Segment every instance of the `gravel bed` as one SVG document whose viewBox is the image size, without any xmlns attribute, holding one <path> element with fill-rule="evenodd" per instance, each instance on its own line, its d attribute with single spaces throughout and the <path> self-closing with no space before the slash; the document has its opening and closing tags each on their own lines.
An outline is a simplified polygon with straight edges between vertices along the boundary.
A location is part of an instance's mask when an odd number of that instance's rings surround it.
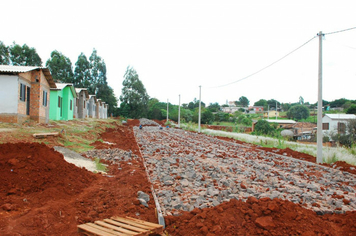
<svg viewBox="0 0 356 236">
<path fill-rule="evenodd" d="M 267 197 L 272 199 L 277 198 L 288 200 L 321 214 L 335 212 L 340 213 L 356 209 L 356 176 L 350 173 L 304 161 L 231 142 L 220 140 L 207 135 L 188 132 L 178 129 L 168 129 L 160 130 L 156 127 L 147 127 L 141 130 L 134 126 L 135 136 L 147 167 L 150 178 L 153 184 L 164 215 L 176 214 L 181 210 L 190 211 L 196 208 L 202 208 L 214 206 L 233 198 L 245 200 L 250 196 L 261 198 Z"/>
</svg>

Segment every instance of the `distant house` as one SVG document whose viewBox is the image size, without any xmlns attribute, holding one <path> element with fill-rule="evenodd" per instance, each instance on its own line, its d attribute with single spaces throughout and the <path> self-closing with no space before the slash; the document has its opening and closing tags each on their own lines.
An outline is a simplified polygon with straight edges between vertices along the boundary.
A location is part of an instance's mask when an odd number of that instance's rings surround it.
<svg viewBox="0 0 356 236">
<path fill-rule="evenodd" d="M 356 119 L 356 115 L 352 114 L 326 114 L 322 119 L 322 126 L 323 134 L 330 137 L 330 135 L 337 134 L 346 134 L 346 129 L 348 121 L 352 119 Z"/>
<path fill-rule="evenodd" d="M 83 119 L 87 117 L 87 104 L 89 97 L 89 96 L 88 92 L 86 88 L 75 88 L 77 97 L 76 100 L 74 108 L 74 117 L 76 118 Z"/>
<path fill-rule="evenodd" d="M 262 113 L 264 111 L 264 107 L 262 106 L 251 106 L 248 108 L 250 112 L 249 113 L 253 114 L 258 113 Z"/>
<path fill-rule="evenodd" d="M 65 83 L 56 83 L 56 88 L 51 88 L 50 95 L 50 119 L 53 120 L 72 120 L 74 116 L 74 105 L 77 95 L 74 87 L 73 84 Z"/>
<path fill-rule="evenodd" d="M 263 113 L 263 117 L 266 118 L 270 118 L 279 117 L 279 113 L 278 111 L 270 110 L 268 111 L 264 111 Z"/>
<path fill-rule="evenodd" d="M 104 105 L 103 112 L 103 119 L 107 119 L 108 117 L 108 109 L 109 105 L 105 103 Z"/>
<path fill-rule="evenodd" d="M 48 68 L 33 66 L 14 66 L 0 65 L 0 122 L 21 123 L 29 119 L 31 119 L 40 123 L 48 123 L 49 119 L 49 100 L 50 88 L 57 88 L 53 80 L 50 72 Z"/>
<path fill-rule="evenodd" d="M 89 95 L 88 110 L 88 117 L 91 118 L 96 118 L 96 110 L 97 102 L 96 95 Z"/>
</svg>

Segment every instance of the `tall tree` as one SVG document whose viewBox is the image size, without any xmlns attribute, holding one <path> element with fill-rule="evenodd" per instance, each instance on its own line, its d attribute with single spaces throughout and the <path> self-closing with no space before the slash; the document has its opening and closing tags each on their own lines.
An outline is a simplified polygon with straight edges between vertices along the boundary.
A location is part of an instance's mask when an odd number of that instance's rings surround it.
<svg viewBox="0 0 356 236">
<path fill-rule="evenodd" d="M 9 49 L 1 40 L 0 43 L 0 65 L 9 65 L 10 63 L 10 58 Z"/>
<path fill-rule="evenodd" d="M 96 95 L 98 99 L 99 98 L 107 104 L 109 105 L 108 112 L 109 117 L 111 114 L 115 116 L 117 116 L 117 103 L 118 101 L 114 94 L 114 90 L 106 83 L 104 84 L 98 84 L 97 87 L 97 91 Z"/>
<path fill-rule="evenodd" d="M 85 57 L 84 53 L 81 53 L 78 57 L 78 59 L 75 65 L 74 76 L 74 86 L 78 88 L 89 88 L 91 84 L 90 65 L 89 61 L 88 61 L 86 55 Z"/>
<path fill-rule="evenodd" d="M 271 99 L 267 101 L 267 105 L 268 104 L 270 109 L 273 108 L 274 108 L 276 111 L 279 106 L 280 108 L 280 102 L 278 102 L 278 101 L 274 99 Z"/>
<path fill-rule="evenodd" d="M 106 65 L 103 59 L 99 56 L 98 57 L 97 50 L 93 48 L 93 52 L 89 58 L 90 68 L 90 77 L 91 81 L 90 82 L 90 86 L 88 87 L 89 91 L 89 93 L 96 93 L 98 85 L 101 84 L 107 84 L 106 69 Z"/>
<path fill-rule="evenodd" d="M 56 50 L 51 52 L 51 58 L 47 60 L 46 65 L 51 72 L 51 74 L 55 82 L 62 83 L 73 83 L 74 81 L 74 76 L 73 71 L 72 64 L 69 58 L 65 56 L 60 52 Z"/>
<path fill-rule="evenodd" d="M 249 99 L 248 101 L 247 97 L 243 96 L 242 95 L 239 99 L 240 104 L 244 107 L 247 107 L 249 104 Z"/>
<path fill-rule="evenodd" d="M 295 105 L 290 108 L 287 113 L 287 117 L 290 119 L 294 119 L 299 120 L 308 118 L 310 114 L 308 107 L 307 107 L 304 105 Z"/>
<path fill-rule="evenodd" d="M 20 45 L 13 43 L 13 45 L 9 47 L 10 55 L 10 59 L 12 63 L 12 65 L 19 66 L 42 66 L 42 61 L 40 57 L 37 53 L 35 48 L 30 47 L 25 44 L 21 47 Z"/>
<path fill-rule="evenodd" d="M 132 118 L 138 118 L 147 117 L 148 107 L 148 103 L 149 97 L 143 84 L 140 80 L 138 75 L 135 69 L 131 67 L 127 67 L 124 77 L 123 83 L 122 94 L 120 97 L 121 102 L 120 108 L 128 109 L 128 116 Z"/>
</svg>

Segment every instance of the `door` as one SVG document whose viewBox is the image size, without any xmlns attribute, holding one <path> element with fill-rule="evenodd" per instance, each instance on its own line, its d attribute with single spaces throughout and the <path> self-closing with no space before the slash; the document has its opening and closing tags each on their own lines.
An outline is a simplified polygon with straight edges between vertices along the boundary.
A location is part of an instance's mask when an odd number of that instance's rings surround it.
<svg viewBox="0 0 356 236">
<path fill-rule="evenodd" d="M 30 115 L 30 87 L 27 87 L 27 94 L 26 98 L 27 96 L 26 109 L 26 115 Z"/>
</svg>

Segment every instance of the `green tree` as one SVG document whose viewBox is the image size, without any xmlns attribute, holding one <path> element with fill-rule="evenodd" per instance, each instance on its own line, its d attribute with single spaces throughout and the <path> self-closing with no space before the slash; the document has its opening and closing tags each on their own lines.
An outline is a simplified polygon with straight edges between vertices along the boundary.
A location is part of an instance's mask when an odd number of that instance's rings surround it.
<svg viewBox="0 0 356 236">
<path fill-rule="evenodd" d="M 114 90 L 106 83 L 102 84 L 98 84 L 97 87 L 96 97 L 100 99 L 109 105 L 108 111 L 108 115 L 112 115 L 116 116 L 118 115 L 117 110 L 117 104 L 118 100 L 115 95 L 114 92 Z"/>
<path fill-rule="evenodd" d="M 120 99 L 128 108 L 129 112 L 128 116 L 132 118 L 138 118 L 147 117 L 148 109 L 148 103 L 149 97 L 143 84 L 140 80 L 138 75 L 136 71 L 131 67 L 127 67 L 122 85 L 123 85 L 122 92 L 122 96 L 121 94 Z"/>
<path fill-rule="evenodd" d="M 263 106 L 266 111 L 268 105 L 267 100 L 263 99 L 261 99 L 254 103 L 254 106 Z"/>
<path fill-rule="evenodd" d="M 212 112 L 208 109 L 204 109 L 201 114 L 201 123 L 204 124 L 212 124 L 214 121 L 214 116 Z"/>
<path fill-rule="evenodd" d="M 219 112 L 220 110 L 220 106 L 217 102 L 215 103 L 210 103 L 210 104 L 207 108 L 212 112 Z"/>
<path fill-rule="evenodd" d="M 65 56 L 60 52 L 56 50 L 51 52 L 51 58 L 47 60 L 46 65 L 46 66 L 51 72 L 51 74 L 55 82 L 62 83 L 73 83 L 74 81 L 74 75 L 73 71 L 72 64 L 69 58 Z"/>
<path fill-rule="evenodd" d="M 280 103 L 276 100 L 275 99 L 271 99 L 267 101 L 267 105 L 268 104 L 270 109 L 273 108 L 274 108 L 276 111 L 279 106 L 280 108 Z"/>
<path fill-rule="evenodd" d="M 356 114 L 356 105 L 355 104 L 351 104 L 353 105 L 349 105 L 351 106 L 347 109 L 346 114 Z"/>
<path fill-rule="evenodd" d="M 308 107 L 307 107 L 304 105 L 297 105 L 293 106 L 288 110 L 287 115 L 288 118 L 291 119 L 299 120 L 308 118 L 310 114 Z"/>
<path fill-rule="evenodd" d="M 0 43 L 0 65 L 10 65 L 10 60 L 9 47 L 7 47 L 1 40 Z"/>
<path fill-rule="evenodd" d="M 94 50 L 89 58 L 90 68 L 90 85 L 88 88 L 90 93 L 94 94 L 97 90 L 97 87 L 101 84 L 107 84 L 106 69 L 106 65 L 103 59 L 99 56 L 98 55 L 96 49 L 92 49 Z"/>
<path fill-rule="evenodd" d="M 248 106 L 250 102 L 247 98 L 248 97 L 243 96 L 242 95 L 239 99 L 240 104 L 244 107 L 248 107 Z"/>
<path fill-rule="evenodd" d="M 78 88 L 89 88 L 91 84 L 91 80 L 90 65 L 89 60 L 88 62 L 86 55 L 85 57 L 84 53 L 81 53 L 78 57 L 76 64 L 75 62 L 74 79 L 74 86 Z"/>
<path fill-rule="evenodd" d="M 9 49 L 10 55 L 10 59 L 12 63 L 12 65 L 19 66 L 42 66 L 42 61 L 40 57 L 37 53 L 35 48 L 30 47 L 25 44 L 21 47 L 20 45 L 13 43 L 13 44 Z"/>
<path fill-rule="evenodd" d="M 265 120 L 258 120 L 254 128 L 254 132 L 258 134 L 269 135 L 273 135 L 275 131 L 275 129 L 270 123 Z"/>
</svg>

